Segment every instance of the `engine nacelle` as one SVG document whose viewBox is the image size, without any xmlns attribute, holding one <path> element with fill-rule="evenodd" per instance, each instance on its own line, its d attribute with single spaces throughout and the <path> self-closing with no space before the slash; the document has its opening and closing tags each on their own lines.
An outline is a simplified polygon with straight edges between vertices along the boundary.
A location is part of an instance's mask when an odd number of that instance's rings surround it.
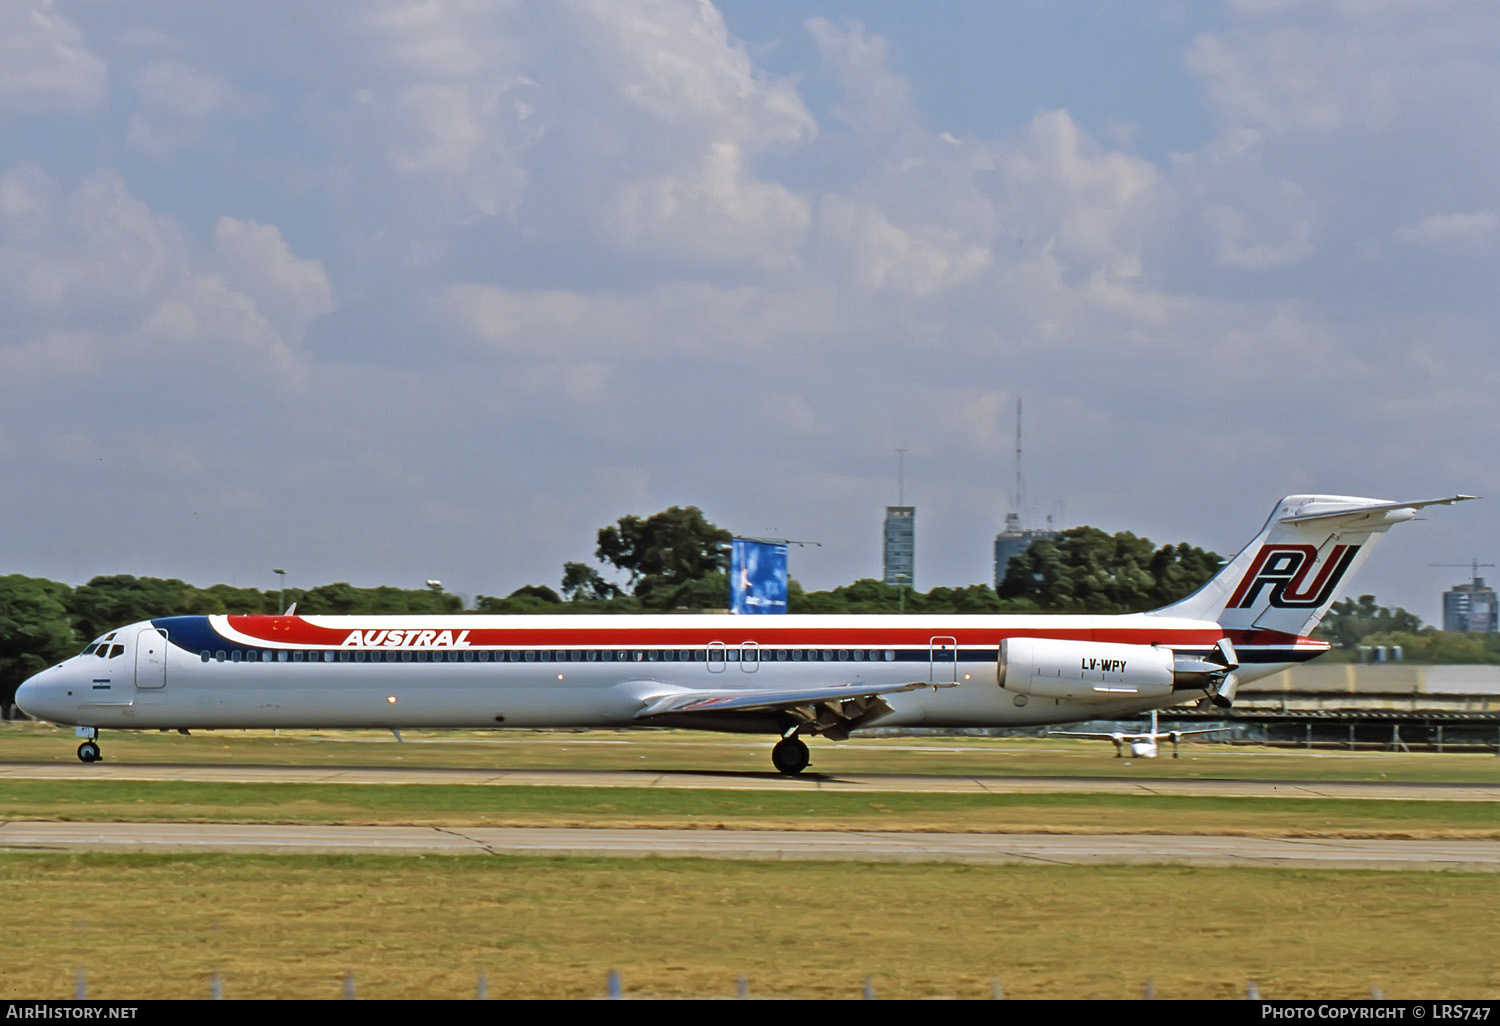
<svg viewBox="0 0 1500 1026">
<path fill-rule="evenodd" d="M 998 679 L 1000 686 L 1016 693 L 1041 697 L 1101 700 L 1166 697 L 1173 692 L 1174 653 L 1170 649 L 1151 646 L 1029 638 L 1007 638 L 999 644 Z"/>
</svg>

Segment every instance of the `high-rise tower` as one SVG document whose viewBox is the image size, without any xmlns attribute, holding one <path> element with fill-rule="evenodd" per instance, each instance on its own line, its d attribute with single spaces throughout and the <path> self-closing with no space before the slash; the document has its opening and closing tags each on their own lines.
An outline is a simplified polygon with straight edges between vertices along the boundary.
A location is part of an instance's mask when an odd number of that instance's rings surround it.
<svg viewBox="0 0 1500 1026">
<path fill-rule="evenodd" d="M 994 539 L 994 587 L 999 591 L 1007 572 L 1011 559 L 1025 551 L 1037 539 L 1055 537 L 1056 532 L 1050 529 L 1027 529 L 1022 526 L 1021 519 L 1024 489 L 1022 471 L 1022 400 L 1018 396 L 1017 403 L 1015 442 L 1015 488 L 1013 509 L 1005 516 L 1005 528 Z"/>
</svg>

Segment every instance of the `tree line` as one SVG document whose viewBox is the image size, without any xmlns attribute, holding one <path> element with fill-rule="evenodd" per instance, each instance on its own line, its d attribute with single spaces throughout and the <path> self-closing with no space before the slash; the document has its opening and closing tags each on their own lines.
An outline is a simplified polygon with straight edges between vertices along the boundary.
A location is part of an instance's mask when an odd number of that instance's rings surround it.
<svg viewBox="0 0 1500 1026">
<path fill-rule="evenodd" d="M 1185 544 L 1157 545 L 1129 532 L 1110 534 L 1086 525 L 1038 540 L 1012 560 L 998 590 L 984 584 L 916 591 L 865 578 L 827 591 L 806 591 L 794 578 L 789 582 L 788 611 L 794 613 L 980 614 L 995 613 L 1132 612 L 1164 606 L 1192 592 L 1215 574 L 1224 561 L 1218 554 Z M 277 613 L 293 601 L 303 614 L 404 615 L 460 612 L 465 601 L 437 586 L 424 589 L 362 588 L 341 582 L 308 589 L 262 590 L 218 584 L 203 589 L 179 580 L 124 575 L 100 576 L 77 588 L 42 578 L 0 575 L 0 712 L 8 707 L 21 680 L 77 652 L 89 640 L 126 623 L 173 615 Z M 673 507 L 648 517 L 626 516 L 597 532 L 594 563 L 565 562 L 559 588 L 528 584 L 502 597 L 478 595 L 473 611 L 494 614 L 557 613 L 628 613 L 727 608 L 730 532 L 711 523 L 697 507 Z M 1318 633 L 1351 651 L 1361 644 L 1401 644 L 1407 659 L 1446 662 L 1500 662 L 1500 636 L 1462 635 L 1442 637 L 1406 610 L 1382 608 L 1368 595 L 1335 604 Z"/>
</svg>

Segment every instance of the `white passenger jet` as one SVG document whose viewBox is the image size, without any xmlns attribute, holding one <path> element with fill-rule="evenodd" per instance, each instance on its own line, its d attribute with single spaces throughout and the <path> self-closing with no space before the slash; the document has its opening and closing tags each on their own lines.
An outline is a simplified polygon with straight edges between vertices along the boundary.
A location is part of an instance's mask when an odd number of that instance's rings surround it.
<svg viewBox="0 0 1500 1026">
<path fill-rule="evenodd" d="M 1116 759 L 1121 757 L 1127 745 L 1132 756 L 1138 758 L 1156 758 L 1159 752 L 1159 741 L 1170 738 L 1173 746 L 1173 759 L 1179 758 L 1179 745 L 1181 738 L 1187 735 L 1219 732 L 1228 728 L 1220 727 L 1162 731 L 1158 730 L 1158 711 L 1153 709 L 1151 713 L 1150 730 L 1144 733 L 1112 732 L 1049 732 L 1049 736 L 1110 740 L 1114 743 Z"/>
<path fill-rule="evenodd" d="M 255 615 L 173 616 L 122 626 L 20 685 L 16 702 L 31 717 L 76 726 L 83 762 L 99 760 L 102 729 L 316 728 L 671 727 L 777 735 L 772 763 L 782 774 L 799 774 L 810 762 L 804 735 L 840 740 L 868 727 L 975 727 L 1040 725 L 1123 717 L 1206 697 L 1228 708 L 1239 684 L 1313 658 L 1330 646 L 1308 635 L 1385 531 L 1425 507 L 1453 503 L 1472 496 L 1396 502 L 1344 496 L 1300 495 L 1282 499 L 1257 537 L 1198 592 L 1156 611 L 1119 615 L 965 615 L 335 616 Z"/>
</svg>

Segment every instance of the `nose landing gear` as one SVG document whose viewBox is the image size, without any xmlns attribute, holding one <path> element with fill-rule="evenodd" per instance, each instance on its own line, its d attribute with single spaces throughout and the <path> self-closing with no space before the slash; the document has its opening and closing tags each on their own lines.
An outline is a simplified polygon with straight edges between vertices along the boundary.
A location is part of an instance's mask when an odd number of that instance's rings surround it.
<svg viewBox="0 0 1500 1026">
<path fill-rule="evenodd" d="M 102 757 L 100 746 L 97 742 L 99 733 L 98 728 L 90 726 L 79 726 L 74 729 L 75 736 L 85 740 L 77 747 L 77 756 L 83 763 L 91 763 L 99 761 Z"/>
</svg>

